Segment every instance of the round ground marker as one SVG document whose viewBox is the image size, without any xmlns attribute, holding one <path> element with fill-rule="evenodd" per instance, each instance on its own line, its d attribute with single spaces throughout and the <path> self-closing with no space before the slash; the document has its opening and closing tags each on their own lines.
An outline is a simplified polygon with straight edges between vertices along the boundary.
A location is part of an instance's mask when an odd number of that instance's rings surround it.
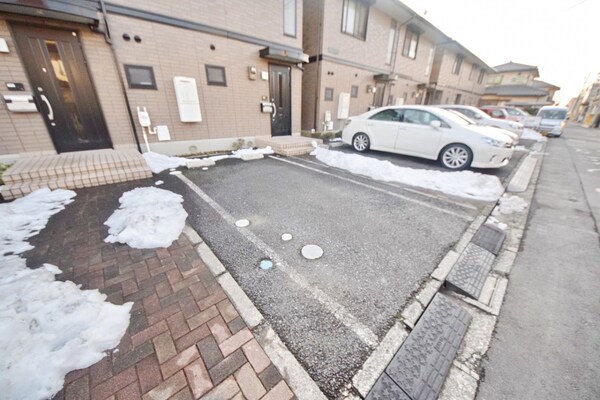
<svg viewBox="0 0 600 400">
<path fill-rule="evenodd" d="M 170 175 L 179 175 L 183 173 L 180 171 L 176 171 L 178 170 L 170 172 Z"/>
<path fill-rule="evenodd" d="M 284 241 L 288 241 L 293 239 L 291 238 L 293 238 L 291 234 L 287 233 L 286 233 L 282 235 L 281 238 Z"/>
<path fill-rule="evenodd" d="M 272 268 L 273 266 L 273 262 L 270 260 L 264 259 L 266 260 L 261 260 L 259 267 L 263 270 L 268 270 Z"/>
<path fill-rule="evenodd" d="M 303 256 L 307 259 L 312 260 L 320 258 L 323 254 L 323 249 L 316 245 L 307 245 L 302 248 L 301 252 Z"/>
<path fill-rule="evenodd" d="M 208 170 L 208 167 L 203 167 L 202 170 Z"/>
<path fill-rule="evenodd" d="M 249 226 L 250 223 L 249 220 L 245 219 L 240 219 L 235 222 L 235 225 L 238 227 L 245 227 Z"/>
</svg>

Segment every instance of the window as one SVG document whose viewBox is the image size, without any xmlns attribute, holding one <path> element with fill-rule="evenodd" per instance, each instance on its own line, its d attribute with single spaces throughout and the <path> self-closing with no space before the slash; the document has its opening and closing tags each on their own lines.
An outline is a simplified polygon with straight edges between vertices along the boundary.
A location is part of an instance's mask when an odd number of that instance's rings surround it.
<svg viewBox="0 0 600 400">
<path fill-rule="evenodd" d="M 406 35 L 404 41 L 402 55 L 412 59 L 416 59 L 418 45 L 419 39 L 419 33 L 414 28 L 408 27 L 406 31 Z"/>
<path fill-rule="evenodd" d="M 408 110 L 404 110 L 404 118 L 403 122 L 407 123 L 411 123 L 421 125 L 429 125 L 433 121 L 440 121 L 442 127 L 449 127 L 448 124 L 443 121 L 433 114 L 429 112 L 420 110 L 406 109 Z"/>
<path fill-rule="evenodd" d="M 205 66 L 206 70 L 207 82 L 208 85 L 223 86 L 227 86 L 225 68 L 220 66 L 207 65 Z"/>
<path fill-rule="evenodd" d="M 483 80 L 484 82 L 485 75 L 485 71 L 482 67 L 482 69 L 480 69 L 479 76 L 477 82 L 478 84 L 482 84 Z"/>
<path fill-rule="evenodd" d="M 156 83 L 152 67 L 147 66 L 129 65 L 124 65 L 124 67 L 129 87 L 135 89 L 157 89 Z"/>
<path fill-rule="evenodd" d="M 296 37 L 296 0 L 283 0 L 283 24 L 284 34 L 288 36 Z"/>
<path fill-rule="evenodd" d="M 382 111 L 370 117 L 369 119 L 381 121 L 400 122 L 404 121 L 403 120 L 403 110 L 397 109 L 389 109 Z"/>
<path fill-rule="evenodd" d="M 332 88 L 325 88 L 325 96 L 324 100 L 327 101 L 333 101 L 334 91 L 334 89 Z"/>
<path fill-rule="evenodd" d="M 392 20 L 391 25 L 389 30 L 387 47 L 386 54 L 385 64 L 390 65 L 392 62 L 393 55 L 396 35 L 396 31 L 397 23 L 395 20 Z"/>
<path fill-rule="evenodd" d="M 459 74 L 461 69 L 463 58 L 464 57 L 460 55 L 456 55 L 452 71 L 452 74 L 457 75 Z"/>
<path fill-rule="evenodd" d="M 391 93 L 389 96 L 388 94 L 388 98 L 387 105 L 393 105 L 394 101 L 394 97 Z"/>
<path fill-rule="evenodd" d="M 342 32 L 349 34 L 357 38 L 364 40 L 366 39 L 366 34 L 369 9 L 369 5 L 361 0 L 345 0 L 344 2 L 342 20 Z"/>
<path fill-rule="evenodd" d="M 456 104 L 460 104 L 462 98 L 462 94 L 456 94 L 455 101 L 454 103 Z"/>
<path fill-rule="evenodd" d="M 469 77 L 470 82 L 471 81 L 475 81 L 475 80 L 478 75 L 479 69 L 479 65 L 477 64 L 473 64 L 471 70 Z"/>
<path fill-rule="evenodd" d="M 435 51 L 435 47 L 432 47 L 429 52 L 428 59 L 425 71 L 425 76 L 427 76 L 430 74 L 433 62 L 434 55 Z"/>
<path fill-rule="evenodd" d="M 358 91 L 359 87 L 357 86 L 351 86 L 351 97 L 353 98 L 357 98 L 358 96 Z"/>
</svg>

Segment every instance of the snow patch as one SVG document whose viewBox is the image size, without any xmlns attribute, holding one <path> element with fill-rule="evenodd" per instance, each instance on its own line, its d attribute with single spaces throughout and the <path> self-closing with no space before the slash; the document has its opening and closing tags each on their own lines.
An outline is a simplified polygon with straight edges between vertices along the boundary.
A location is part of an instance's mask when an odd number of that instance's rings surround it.
<svg viewBox="0 0 600 400">
<path fill-rule="evenodd" d="M 186 165 L 187 159 L 184 158 L 168 156 L 166 155 L 153 152 L 145 152 L 143 156 L 153 173 L 159 173 L 167 169 L 175 168 Z"/>
<path fill-rule="evenodd" d="M 467 198 L 488 201 L 496 201 L 504 191 L 503 187 L 499 179 L 494 176 L 477 173 L 471 171 L 449 172 L 416 169 L 396 166 L 388 161 L 383 161 L 355 154 L 351 154 L 315 147 L 311 155 L 315 156 L 320 161 L 330 166 L 343 169 L 353 173 L 366 176 L 376 180 L 387 182 L 395 182 L 443 192 L 452 195 Z"/>
<path fill-rule="evenodd" d="M 539 142 L 543 142 L 547 141 L 547 138 L 542 135 L 538 132 L 534 130 L 527 128 L 525 128 L 521 136 L 521 139 L 532 140 Z"/>
<path fill-rule="evenodd" d="M 103 358 L 106 351 L 118 345 L 129 324 L 129 315 L 133 302 L 118 306 L 105 301 L 106 297 L 97 290 L 83 290 L 72 282 L 55 281 L 55 275 L 62 273 L 58 267 L 47 263 L 36 269 L 29 269 L 19 254 L 34 248 L 26 241 L 40 232 L 47 224 L 50 217 L 64 209 L 76 195 L 74 191 L 41 189 L 10 203 L 0 204 L 0 297 L 0 386 L 3 398 L 40 400 L 50 398 L 63 387 L 65 375 L 70 371 L 89 367 Z"/>
<path fill-rule="evenodd" d="M 502 230 L 506 230 L 508 226 L 505 223 L 501 222 L 496 218 L 492 216 L 490 216 L 485 223 L 493 225 L 497 227 Z"/>
<path fill-rule="evenodd" d="M 509 214 L 518 213 L 524 211 L 527 207 L 527 202 L 521 198 L 515 195 L 516 196 L 504 196 L 500 199 L 499 204 L 497 208 L 497 212 L 504 214 Z"/>
<path fill-rule="evenodd" d="M 251 149 L 253 148 L 243 149 L 233 151 L 231 155 L 221 155 L 208 157 L 208 159 L 213 159 L 211 160 L 217 161 L 230 158 L 240 159 L 244 156 L 248 156 L 257 154 L 268 155 L 274 154 L 274 152 L 270 146 L 263 148 Z"/>
<path fill-rule="evenodd" d="M 155 185 L 159 186 L 163 184 L 165 182 L 161 180 L 159 180 L 155 182 Z"/>
<path fill-rule="evenodd" d="M 119 200 L 121 206 L 108 219 L 105 223 L 109 228 L 109 235 L 104 242 L 113 243 L 118 242 L 127 244 L 131 247 L 141 249 L 150 248 L 169 247 L 180 235 L 184 227 L 187 214 L 182 205 L 183 200 L 181 196 L 170 191 L 153 187 L 137 188 L 123 194 Z"/>
</svg>

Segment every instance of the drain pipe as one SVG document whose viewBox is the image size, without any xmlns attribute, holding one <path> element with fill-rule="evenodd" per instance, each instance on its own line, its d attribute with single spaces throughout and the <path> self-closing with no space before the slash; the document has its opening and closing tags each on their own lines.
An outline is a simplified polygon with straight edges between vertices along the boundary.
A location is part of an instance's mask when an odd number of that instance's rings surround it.
<svg viewBox="0 0 600 400">
<path fill-rule="evenodd" d="M 106 43 L 110 45 L 113 60 L 117 73 L 119 80 L 122 93 L 126 103 L 126 107 L 132 129 L 133 129 L 134 136 L 136 143 L 137 148 L 140 153 L 142 153 L 142 151 L 139 138 L 137 133 L 135 121 L 130 105 L 129 99 L 128 97 L 124 80 L 120 71 L 120 64 L 115 50 L 113 44 L 110 33 L 108 22 L 108 18 L 105 4 L 104 0 L 100 0 L 101 9 L 103 17 L 104 25 L 104 34 Z"/>
</svg>

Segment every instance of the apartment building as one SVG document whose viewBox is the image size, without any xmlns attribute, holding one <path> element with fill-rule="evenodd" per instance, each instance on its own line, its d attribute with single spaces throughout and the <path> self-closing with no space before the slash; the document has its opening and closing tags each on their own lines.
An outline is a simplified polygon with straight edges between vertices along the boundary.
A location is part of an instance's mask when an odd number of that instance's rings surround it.
<svg viewBox="0 0 600 400">
<path fill-rule="evenodd" d="M 221 1 L 193 0 L 148 1 L 144 0 L 48 0 L 44 1 L 0 0 L 0 91 L 5 101 L 0 101 L 0 157 L 6 160 L 15 159 L 20 154 L 51 154 L 100 149 L 146 148 L 145 135 L 151 150 L 168 154 L 188 154 L 211 150 L 231 149 L 240 138 L 251 144 L 257 136 L 300 134 L 302 82 L 302 63 L 309 61 L 302 49 L 302 0 Z"/>
<path fill-rule="evenodd" d="M 304 0 L 303 39 L 304 50 L 309 56 L 309 63 L 304 66 L 302 105 L 302 130 L 339 130 L 348 116 L 362 113 L 374 107 L 399 104 L 437 104 L 444 103 L 477 104 L 479 97 L 483 92 L 485 75 L 491 71 L 490 67 L 401 2 L 393 0 Z"/>
</svg>

